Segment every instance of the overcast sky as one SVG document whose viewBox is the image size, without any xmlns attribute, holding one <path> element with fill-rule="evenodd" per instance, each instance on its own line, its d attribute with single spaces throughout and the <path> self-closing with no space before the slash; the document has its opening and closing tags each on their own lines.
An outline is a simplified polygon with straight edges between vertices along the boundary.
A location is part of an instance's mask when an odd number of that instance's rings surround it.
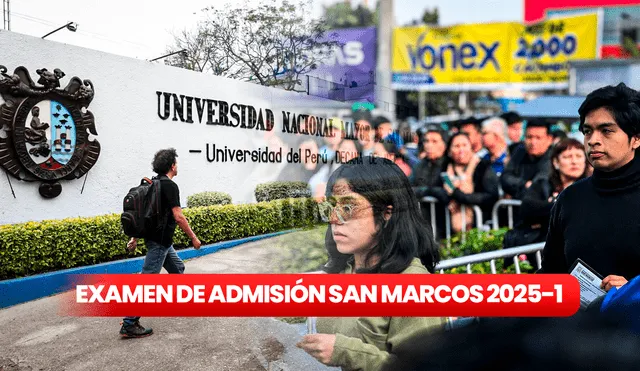
<svg viewBox="0 0 640 371">
<path fill-rule="evenodd" d="M 51 40 L 141 59 L 150 59 L 162 55 L 173 39 L 172 34 L 196 23 L 201 15 L 200 10 L 213 4 L 222 4 L 226 2 L 241 3 L 243 0 L 182 0 L 176 1 L 154 0 L 11 0 L 11 31 L 40 37 L 71 20 L 79 24 L 78 31 L 73 33 L 64 29 L 46 38 Z M 478 23 L 496 21 L 520 21 L 523 17 L 523 0 L 394 0 L 396 21 L 398 25 L 403 25 L 420 16 L 423 9 L 436 6 L 440 9 L 441 24 L 446 25 L 460 23 Z M 319 17 L 322 13 L 322 6 L 343 0 L 314 0 L 314 13 Z M 369 0 L 369 5 L 373 6 L 375 0 Z M 361 2 L 353 0 L 354 5 Z"/>
</svg>

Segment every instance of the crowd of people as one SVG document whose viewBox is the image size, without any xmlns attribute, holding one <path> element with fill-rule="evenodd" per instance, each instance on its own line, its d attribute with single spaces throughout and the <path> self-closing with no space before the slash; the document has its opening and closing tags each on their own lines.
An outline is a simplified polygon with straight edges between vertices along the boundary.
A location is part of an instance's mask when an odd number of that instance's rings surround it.
<svg viewBox="0 0 640 371">
<path fill-rule="evenodd" d="M 445 318 L 318 318 L 318 333 L 305 335 L 298 345 L 322 363 L 348 370 L 432 370 L 480 368 L 529 370 L 554 365 L 569 369 L 636 369 L 639 357 L 631 344 L 636 344 L 640 330 L 638 307 L 640 303 L 640 251 L 635 242 L 640 226 L 635 216 L 640 206 L 640 156 L 636 156 L 640 147 L 640 93 L 621 84 L 598 89 L 587 96 L 579 111 L 583 142 L 563 137 L 555 142 L 548 123 L 532 120 L 527 122 L 522 143 L 516 142 L 517 134 L 507 140 L 510 123 L 517 122 L 517 115 L 510 113 L 480 121 L 464 122 L 451 132 L 431 127 L 417 136 L 421 139 L 417 147 L 392 150 L 381 156 L 373 151 L 365 161 L 352 160 L 331 172 L 318 197 L 320 215 L 330 224 L 325 238 L 331 261 L 324 268 L 327 273 L 357 274 L 362 273 L 433 273 L 440 258 L 439 246 L 418 205 L 422 195 L 434 195 L 455 215 L 461 205 L 474 203 L 482 208 L 501 197 L 520 199 L 524 202 L 518 228 L 539 231 L 535 238 L 545 241 L 542 268 L 537 273 L 568 273 L 573 263 L 579 260 L 586 262 L 602 279 L 601 288 L 606 294 L 575 316 L 561 319 L 481 319 L 460 327 L 447 327 Z M 408 167 L 399 166 L 398 162 L 413 163 Z M 608 345 L 625 343 L 623 347 Z"/>
<path fill-rule="evenodd" d="M 308 183 L 313 197 L 322 198 L 326 192 L 326 185 L 331 174 L 345 162 L 353 158 L 364 156 L 384 157 L 395 163 L 409 179 L 415 196 L 419 201 L 428 196 L 436 200 L 435 216 L 430 215 L 428 204 L 422 203 L 423 216 L 429 224 L 435 217 L 436 237 L 471 229 L 491 226 L 493 206 L 499 199 L 514 199 L 523 201 L 511 222 L 514 227 L 505 239 L 505 248 L 543 241 L 551 208 L 557 195 L 573 182 L 590 175 L 593 169 L 585 157 L 583 145 L 559 129 L 554 129 L 551 123 L 542 119 L 525 120 L 516 112 L 481 118 L 471 117 L 447 123 L 426 125 L 414 131 L 407 122 L 401 122 L 395 130 L 391 120 L 383 116 L 374 116 L 368 111 L 356 111 L 351 118 L 359 132 L 356 140 L 347 137 L 341 120 L 332 120 L 334 136 L 324 137 L 309 137 L 301 134 L 281 144 L 310 150 L 323 156 L 328 162 L 311 162 L 287 165 L 278 180 L 296 180 Z M 499 227 L 510 225 L 505 208 L 499 212 Z M 483 225 L 477 225 L 474 207 L 480 208 Z M 445 211 L 450 213 L 450 226 L 446 225 Z"/>
</svg>

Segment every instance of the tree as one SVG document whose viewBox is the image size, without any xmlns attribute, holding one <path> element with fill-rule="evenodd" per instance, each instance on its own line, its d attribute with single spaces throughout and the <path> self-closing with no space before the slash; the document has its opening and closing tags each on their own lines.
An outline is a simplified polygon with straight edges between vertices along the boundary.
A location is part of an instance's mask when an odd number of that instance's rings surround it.
<svg viewBox="0 0 640 371">
<path fill-rule="evenodd" d="M 427 8 L 425 10 L 422 17 L 422 22 L 426 24 L 431 24 L 435 25 L 439 24 L 439 12 L 437 7 L 433 7 L 435 8 L 431 11 L 430 12 Z"/>
<path fill-rule="evenodd" d="M 434 7 L 432 11 L 426 8 L 425 9 L 423 13 L 422 18 L 418 20 L 414 20 L 408 24 L 414 26 L 417 25 L 423 24 L 432 25 L 438 25 L 439 23 L 439 11 L 437 7 Z"/>
<path fill-rule="evenodd" d="M 351 3 L 340 2 L 324 8 L 324 17 L 327 21 L 327 27 L 330 29 L 335 29 L 354 28 L 376 26 L 378 22 L 378 15 L 377 8 L 374 12 L 367 7 L 359 4 L 357 8 L 352 8 Z"/>
<path fill-rule="evenodd" d="M 295 3 L 289 0 L 282 0 L 278 6 L 278 0 L 262 0 L 258 6 L 252 6 L 245 0 L 244 4 L 205 9 L 206 20 L 201 22 L 192 32 L 185 31 L 175 37 L 175 42 L 171 49 L 187 49 L 188 57 L 183 59 L 179 56 L 170 59 L 169 63 L 175 66 L 242 80 L 255 82 L 261 85 L 279 87 L 286 90 L 307 91 L 299 77 L 310 72 L 330 53 L 335 41 L 325 41 L 327 28 L 324 20 L 309 19 L 311 1 Z"/>
<path fill-rule="evenodd" d="M 238 69 L 233 69 L 233 62 L 229 55 L 225 54 L 221 48 L 217 48 L 212 42 L 212 38 L 208 37 L 207 32 L 200 24 L 194 31 L 183 30 L 180 34 L 174 36 L 174 46 L 167 49 L 167 53 L 171 53 L 174 50 L 186 50 L 186 53 L 170 57 L 165 60 L 165 64 L 173 66 L 216 75 L 220 75 L 232 78 L 238 78 Z"/>
<path fill-rule="evenodd" d="M 623 42 L 623 47 L 624 51 L 630 55 L 630 57 L 635 58 L 640 58 L 640 51 L 637 46 L 637 45 L 633 40 L 632 38 L 628 37 L 624 37 Z"/>
</svg>

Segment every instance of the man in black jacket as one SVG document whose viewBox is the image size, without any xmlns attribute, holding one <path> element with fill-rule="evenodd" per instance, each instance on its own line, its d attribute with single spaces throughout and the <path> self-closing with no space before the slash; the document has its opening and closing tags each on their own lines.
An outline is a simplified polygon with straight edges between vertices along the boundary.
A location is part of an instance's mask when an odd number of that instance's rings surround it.
<svg viewBox="0 0 640 371">
<path fill-rule="evenodd" d="M 447 135 L 443 130 L 434 128 L 429 128 L 423 138 L 423 144 L 426 155 L 413 169 L 410 179 L 417 197 L 432 196 L 438 198 L 442 202 L 446 202 L 447 198 L 442 185 L 441 173 L 446 170 L 447 163 L 445 154 L 447 145 Z"/>
<path fill-rule="evenodd" d="M 523 193 L 531 184 L 534 177 L 540 173 L 548 172 L 550 165 L 550 152 L 553 139 L 550 133 L 549 124 L 542 120 L 531 120 L 527 125 L 525 133 L 524 146 L 518 147 L 512 155 L 500 178 L 501 183 L 504 193 L 515 199 L 521 199 Z"/>
<path fill-rule="evenodd" d="M 447 133 L 438 127 L 429 127 L 423 138 L 423 144 L 426 155 L 418 164 L 413 167 L 410 179 L 414 191 L 419 200 L 426 196 L 434 197 L 439 201 L 435 206 L 435 211 L 436 215 L 432 216 L 430 204 L 426 203 L 421 204 L 423 215 L 427 221 L 432 222 L 432 217 L 435 217 L 436 230 L 435 234 L 438 236 L 443 236 L 445 232 L 445 209 L 449 199 L 443 187 L 441 173 L 446 171 L 447 161 L 446 150 L 448 138 Z"/>
<path fill-rule="evenodd" d="M 580 118 L 580 129 L 584 135 L 584 141 L 587 158 L 594 168 L 593 176 L 576 182 L 561 192 L 551 212 L 550 223 L 545 245 L 541 273 L 568 273 L 572 265 L 579 258 L 605 278 L 601 286 L 607 289 L 613 286 L 620 286 L 640 274 L 640 190 L 640 157 L 637 150 L 640 146 L 640 93 L 621 84 L 615 87 L 609 86 L 594 91 L 588 95 L 579 110 Z"/>
</svg>

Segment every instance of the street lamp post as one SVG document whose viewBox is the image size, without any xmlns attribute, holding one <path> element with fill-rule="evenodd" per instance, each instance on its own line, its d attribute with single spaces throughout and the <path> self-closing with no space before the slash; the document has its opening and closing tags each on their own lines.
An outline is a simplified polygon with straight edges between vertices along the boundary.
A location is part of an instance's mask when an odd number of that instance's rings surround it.
<svg viewBox="0 0 640 371">
<path fill-rule="evenodd" d="M 42 39 L 46 38 L 48 36 L 65 28 L 72 32 L 76 32 L 78 25 L 77 23 L 73 22 L 68 22 L 68 23 L 54 30 L 43 36 L 42 35 Z"/>
</svg>

